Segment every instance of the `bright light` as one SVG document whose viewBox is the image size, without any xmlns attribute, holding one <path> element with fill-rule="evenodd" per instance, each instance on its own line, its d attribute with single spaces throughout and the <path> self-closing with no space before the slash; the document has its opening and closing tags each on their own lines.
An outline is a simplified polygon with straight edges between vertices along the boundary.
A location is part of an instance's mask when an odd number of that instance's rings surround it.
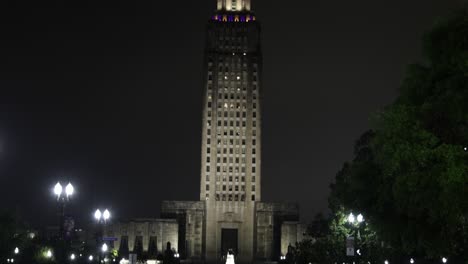
<svg viewBox="0 0 468 264">
<path fill-rule="evenodd" d="M 442 260 L 443 263 L 447 263 L 448 259 L 447 261 L 447 258 L 443 257 Z"/>
<path fill-rule="evenodd" d="M 364 221 L 364 218 L 362 214 L 359 214 L 357 217 L 357 221 L 360 223 Z"/>
<path fill-rule="evenodd" d="M 389 262 L 390 261 L 386 260 L 385 259 L 384 264 L 389 264 Z"/>
<path fill-rule="evenodd" d="M 102 249 L 101 247 L 102 252 L 107 252 L 108 248 L 107 244 L 104 243 L 102 246 Z"/>
<path fill-rule="evenodd" d="M 106 222 L 110 217 L 110 212 L 106 209 L 103 214 L 103 217 Z"/>
<path fill-rule="evenodd" d="M 347 219 L 349 223 L 354 223 L 355 221 L 355 216 L 351 213 L 350 213 Z"/>
<path fill-rule="evenodd" d="M 45 253 L 45 257 L 47 258 L 51 258 L 52 256 L 52 252 L 50 249 L 46 251 L 48 252 Z"/>
<path fill-rule="evenodd" d="M 65 191 L 67 196 L 67 197 L 73 195 L 74 191 L 74 188 L 72 184 L 70 182 L 66 187 Z"/>
<path fill-rule="evenodd" d="M 54 193 L 58 198 L 61 194 L 63 189 L 61 184 L 58 181 L 57 183 L 54 187 Z"/>
<path fill-rule="evenodd" d="M 357 249 L 356 252 L 359 256 L 361 256 L 361 252 L 360 249 Z"/>
<path fill-rule="evenodd" d="M 88 258 L 89 261 L 92 261 L 93 260 L 93 256 L 91 254 Z"/>
<path fill-rule="evenodd" d="M 75 260 L 76 257 L 75 254 L 72 253 L 70 256 L 71 261 L 72 260 Z"/>
<path fill-rule="evenodd" d="M 101 218 L 102 214 L 100 210 L 98 209 L 97 209 L 94 214 L 95 219 L 99 221 Z"/>
<path fill-rule="evenodd" d="M 412 258 L 411 257 L 410 262 L 411 264 L 415 263 L 414 259 Z"/>
<path fill-rule="evenodd" d="M 16 254 L 20 253 L 19 252 L 19 248 L 17 247 L 15 247 L 14 252 Z"/>
<path fill-rule="evenodd" d="M 240 76 L 237 76 L 237 80 L 240 80 Z"/>
</svg>

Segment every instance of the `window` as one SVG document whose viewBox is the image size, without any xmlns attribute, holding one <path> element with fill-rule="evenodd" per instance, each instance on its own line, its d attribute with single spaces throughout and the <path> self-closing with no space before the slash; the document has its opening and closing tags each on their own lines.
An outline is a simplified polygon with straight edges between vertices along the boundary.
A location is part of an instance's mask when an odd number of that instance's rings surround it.
<svg viewBox="0 0 468 264">
<path fill-rule="evenodd" d="M 256 163 L 256 159 L 254 158 L 252 158 L 252 163 L 255 164 Z"/>
<path fill-rule="evenodd" d="M 210 178 L 208 174 L 206 176 L 206 181 L 210 181 Z"/>
<path fill-rule="evenodd" d="M 207 153 L 210 153 L 210 148 L 207 148 Z"/>
<path fill-rule="evenodd" d="M 255 195 L 252 195 L 251 199 L 252 197 L 252 201 L 255 201 Z"/>
<path fill-rule="evenodd" d="M 210 102 L 208 102 L 208 108 L 211 108 L 212 103 Z"/>
<path fill-rule="evenodd" d="M 254 193 L 255 189 L 255 185 L 252 185 L 252 190 Z"/>
<path fill-rule="evenodd" d="M 210 167 L 208 166 L 206 166 L 206 172 L 210 172 Z"/>
<path fill-rule="evenodd" d="M 209 191 L 209 185 L 206 185 L 206 191 Z"/>
<path fill-rule="evenodd" d="M 252 141 L 253 146 L 254 145 L 256 145 L 256 140 L 254 138 Z"/>
<path fill-rule="evenodd" d="M 207 157 L 206 160 L 207 163 L 210 163 L 210 157 Z"/>
<path fill-rule="evenodd" d="M 256 154 L 256 149 L 254 147 L 252 150 L 252 154 Z"/>
<path fill-rule="evenodd" d="M 255 182 L 256 181 L 256 177 L 254 176 L 252 176 L 252 182 Z"/>
<path fill-rule="evenodd" d="M 256 168 L 254 167 L 252 167 L 252 173 L 255 173 Z"/>
</svg>

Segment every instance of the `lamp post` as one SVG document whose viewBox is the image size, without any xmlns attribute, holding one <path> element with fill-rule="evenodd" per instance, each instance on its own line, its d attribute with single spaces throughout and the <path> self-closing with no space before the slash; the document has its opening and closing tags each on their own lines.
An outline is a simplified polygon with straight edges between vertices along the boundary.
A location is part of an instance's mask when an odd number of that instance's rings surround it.
<svg viewBox="0 0 468 264">
<path fill-rule="evenodd" d="M 107 223 L 111 217 L 111 212 L 107 209 L 105 209 L 102 213 L 100 209 L 97 209 L 94 214 L 94 217 L 98 225 L 100 225 L 96 240 L 97 240 L 98 244 L 102 242 L 104 242 L 104 234 L 106 227 Z M 106 243 L 104 243 L 101 248 L 102 254 L 99 255 L 105 255 L 106 251 L 107 253 L 108 247 Z M 102 259 L 103 258 L 100 258 L 100 263 Z"/>
<path fill-rule="evenodd" d="M 351 226 L 354 232 L 353 232 L 356 238 L 356 240 L 354 241 L 360 240 L 360 225 L 365 222 L 364 217 L 360 212 L 356 217 L 351 211 L 346 220 Z M 362 253 L 360 249 L 359 249 L 356 251 L 360 257 Z"/>
<path fill-rule="evenodd" d="M 65 240 L 66 240 L 64 223 L 65 225 L 65 209 L 66 205 L 71 199 L 75 191 L 73 184 L 69 183 L 63 188 L 60 182 L 57 182 L 53 190 L 54 193 L 57 198 L 57 202 L 60 210 L 59 215 L 59 232 L 60 248 L 59 253 L 57 256 L 61 263 L 65 262 L 66 257 L 65 254 Z"/>
</svg>

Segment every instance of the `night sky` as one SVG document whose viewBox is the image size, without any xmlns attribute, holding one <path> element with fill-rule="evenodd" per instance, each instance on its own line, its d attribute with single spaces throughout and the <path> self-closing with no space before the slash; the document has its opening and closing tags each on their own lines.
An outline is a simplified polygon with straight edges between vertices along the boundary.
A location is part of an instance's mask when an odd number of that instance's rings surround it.
<svg viewBox="0 0 468 264">
<path fill-rule="evenodd" d="M 51 190 L 56 181 L 72 182 L 78 190 L 70 208 L 80 224 L 89 221 L 95 208 L 110 208 L 117 218 L 158 217 L 161 200 L 199 200 L 203 58 L 206 22 L 215 9 L 215 0 L 146 1 L 88 1 L 8 1 L 1 6 L 0 126 L 0 208 L 10 208 L 35 225 L 55 223 L 55 205 Z M 359 0 L 355 1 L 297 0 L 282 1 L 253 0 L 253 7 L 261 23 L 264 59 L 263 84 L 263 155 L 262 196 L 264 201 L 296 201 L 300 202 L 302 219 L 307 222 L 316 213 L 326 210 L 329 185 L 344 162 L 352 157 L 354 140 L 369 127 L 369 115 L 394 100 L 407 64 L 421 59 L 421 36 L 438 17 L 446 15 L 460 4 L 460 0 Z"/>
</svg>

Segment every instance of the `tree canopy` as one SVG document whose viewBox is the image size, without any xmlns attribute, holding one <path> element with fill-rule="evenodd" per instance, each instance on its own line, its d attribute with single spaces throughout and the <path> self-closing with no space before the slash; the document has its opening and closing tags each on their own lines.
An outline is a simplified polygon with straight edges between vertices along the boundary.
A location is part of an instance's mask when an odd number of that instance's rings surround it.
<svg viewBox="0 0 468 264">
<path fill-rule="evenodd" d="M 335 213 L 343 208 L 362 212 L 378 234 L 379 238 L 393 248 L 405 253 L 431 257 L 452 256 L 468 259 L 468 149 L 468 66 L 468 17 L 466 9 L 444 20 L 439 21 L 423 40 L 425 63 L 409 65 L 398 96 L 394 103 L 372 116 L 372 129 L 363 134 L 356 142 L 353 160 L 345 164 L 337 174 L 329 200 L 330 208 Z"/>
</svg>

